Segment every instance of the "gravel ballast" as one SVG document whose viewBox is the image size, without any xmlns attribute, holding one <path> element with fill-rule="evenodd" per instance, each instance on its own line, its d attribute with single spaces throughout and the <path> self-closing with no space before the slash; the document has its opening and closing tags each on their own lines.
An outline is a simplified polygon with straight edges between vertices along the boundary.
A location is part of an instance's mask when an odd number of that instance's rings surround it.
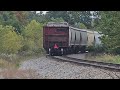
<svg viewBox="0 0 120 90">
<path fill-rule="evenodd" d="M 40 79 L 115 79 L 120 78 L 120 72 L 106 70 L 98 68 L 93 67 L 91 66 L 87 66 L 79 65 L 68 62 L 64 62 L 56 60 L 52 60 L 54 59 L 48 57 L 47 59 L 45 56 L 43 56 L 37 59 L 33 59 L 25 61 L 21 63 L 20 69 L 26 70 L 27 69 L 31 69 L 36 70 L 36 72 Z"/>
</svg>

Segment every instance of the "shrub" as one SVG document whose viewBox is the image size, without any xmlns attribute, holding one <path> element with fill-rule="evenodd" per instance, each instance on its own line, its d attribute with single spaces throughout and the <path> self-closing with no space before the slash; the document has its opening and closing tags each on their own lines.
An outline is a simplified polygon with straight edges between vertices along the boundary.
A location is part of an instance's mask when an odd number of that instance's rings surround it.
<svg viewBox="0 0 120 90">
<path fill-rule="evenodd" d="M 19 49 L 20 50 L 23 45 L 22 44 L 23 37 L 20 35 L 16 34 L 15 30 L 14 32 L 15 28 L 11 26 L 2 26 L 1 24 L 0 29 L 0 52 L 3 53 L 9 53 L 7 54 L 14 53 L 18 53 Z"/>
<path fill-rule="evenodd" d="M 36 52 L 37 51 L 38 52 L 43 46 L 42 47 L 43 43 L 42 45 L 43 42 L 42 37 L 43 39 L 42 34 L 42 26 L 44 26 L 40 23 L 34 20 L 32 20 L 25 28 L 22 33 L 24 38 L 24 45 L 22 49 L 22 50 L 32 52 L 30 51 Z"/>
<path fill-rule="evenodd" d="M 88 46 L 87 49 L 88 51 L 97 53 L 101 53 L 105 51 L 104 47 L 99 45 L 95 45 L 97 46 Z"/>
</svg>

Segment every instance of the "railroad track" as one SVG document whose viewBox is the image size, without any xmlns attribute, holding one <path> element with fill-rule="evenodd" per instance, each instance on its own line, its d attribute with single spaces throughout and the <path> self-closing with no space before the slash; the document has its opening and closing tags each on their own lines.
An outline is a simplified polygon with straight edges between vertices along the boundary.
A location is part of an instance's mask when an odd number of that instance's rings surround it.
<svg viewBox="0 0 120 90">
<path fill-rule="evenodd" d="M 79 64 L 90 66 L 94 66 L 95 67 L 107 69 L 111 70 L 115 70 L 120 71 L 120 64 L 107 63 L 103 62 L 94 61 L 79 59 L 66 56 L 50 56 L 51 58 L 64 61 L 70 62 L 74 63 Z"/>
</svg>

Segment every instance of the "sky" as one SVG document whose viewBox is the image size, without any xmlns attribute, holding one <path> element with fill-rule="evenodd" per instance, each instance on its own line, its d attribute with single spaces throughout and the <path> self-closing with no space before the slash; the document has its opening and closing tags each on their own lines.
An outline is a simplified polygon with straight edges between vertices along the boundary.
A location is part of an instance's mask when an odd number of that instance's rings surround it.
<svg viewBox="0 0 120 90">
<path fill-rule="evenodd" d="M 42 11 L 44 15 L 45 14 L 46 14 L 47 11 Z M 41 11 L 36 11 L 38 13 Z"/>
<path fill-rule="evenodd" d="M 43 14 L 47 14 L 45 13 L 49 11 L 47 11 L 43 11 L 42 10 Z M 91 11 L 91 15 L 93 12 L 95 11 Z M 38 13 L 41 11 L 36 11 Z"/>
</svg>

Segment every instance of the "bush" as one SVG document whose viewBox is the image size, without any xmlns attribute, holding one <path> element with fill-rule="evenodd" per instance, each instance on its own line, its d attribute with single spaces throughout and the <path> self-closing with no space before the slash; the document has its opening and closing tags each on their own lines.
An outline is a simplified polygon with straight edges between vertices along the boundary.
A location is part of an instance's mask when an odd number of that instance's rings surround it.
<svg viewBox="0 0 120 90">
<path fill-rule="evenodd" d="M 75 23 L 75 27 L 82 29 L 87 29 L 87 28 L 84 24 L 79 22 L 80 23 Z"/>
<path fill-rule="evenodd" d="M 96 45 L 94 49 L 96 51 L 94 52 L 101 53 L 105 51 L 105 50 L 103 46 L 97 45 Z"/>
<path fill-rule="evenodd" d="M 88 51 L 93 52 L 94 51 L 94 47 L 92 46 L 88 46 L 87 49 Z"/>
<path fill-rule="evenodd" d="M 51 21 L 54 22 L 64 22 L 64 19 L 62 17 L 58 18 L 53 18 L 52 16 Z"/>
<path fill-rule="evenodd" d="M 96 26 L 96 30 L 100 31 L 103 35 L 101 39 L 101 41 L 104 45 L 106 47 L 105 49 L 107 50 L 104 50 L 108 53 L 112 53 L 113 54 L 118 53 L 119 55 L 120 51 L 120 47 L 119 49 L 120 45 L 120 31 L 119 33 L 120 25 L 120 11 L 107 11 L 107 12 L 105 11 L 101 11 L 100 14 L 101 14 L 101 18 L 98 22 L 98 25 Z"/>
<path fill-rule="evenodd" d="M 32 20 L 25 28 L 22 33 L 24 38 L 24 45 L 22 49 L 23 51 L 34 52 L 32 53 L 36 52 L 40 51 L 39 50 L 43 48 L 42 44 L 43 46 L 43 38 L 42 33 L 43 35 L 42 30 L 42 26 L 44 26 L 40 23 L 34 20 Z"/>
<path fill-rule="evenodd" d="M 0 52 L 3 53 L 11 54 L 11 53 L 15 54 L 13 53 L 18 53 L 18 52 L 21 48 L 23 45 L 22 46 L 22 41 L 23 39 L 21 35 L 16 34 L 15 30 L 14 32 L 15 28 L 11 26 L 2 26 L 1 24 L 0 29 Z"/>
<path fill-rule="evenodd" d="M 105 51 L 104 47 L 99 45 L 95 45 L 97 46 L 88 46 L 87 49 L 88 51 L 97 53 L 101 53 Z"/>
<path fill-rule="evenodd" d="M 113 49 L 112 52 L 112 53 L 116 54 L 120 54 L 120 47 L 117 47 Z"/>
</svg>

